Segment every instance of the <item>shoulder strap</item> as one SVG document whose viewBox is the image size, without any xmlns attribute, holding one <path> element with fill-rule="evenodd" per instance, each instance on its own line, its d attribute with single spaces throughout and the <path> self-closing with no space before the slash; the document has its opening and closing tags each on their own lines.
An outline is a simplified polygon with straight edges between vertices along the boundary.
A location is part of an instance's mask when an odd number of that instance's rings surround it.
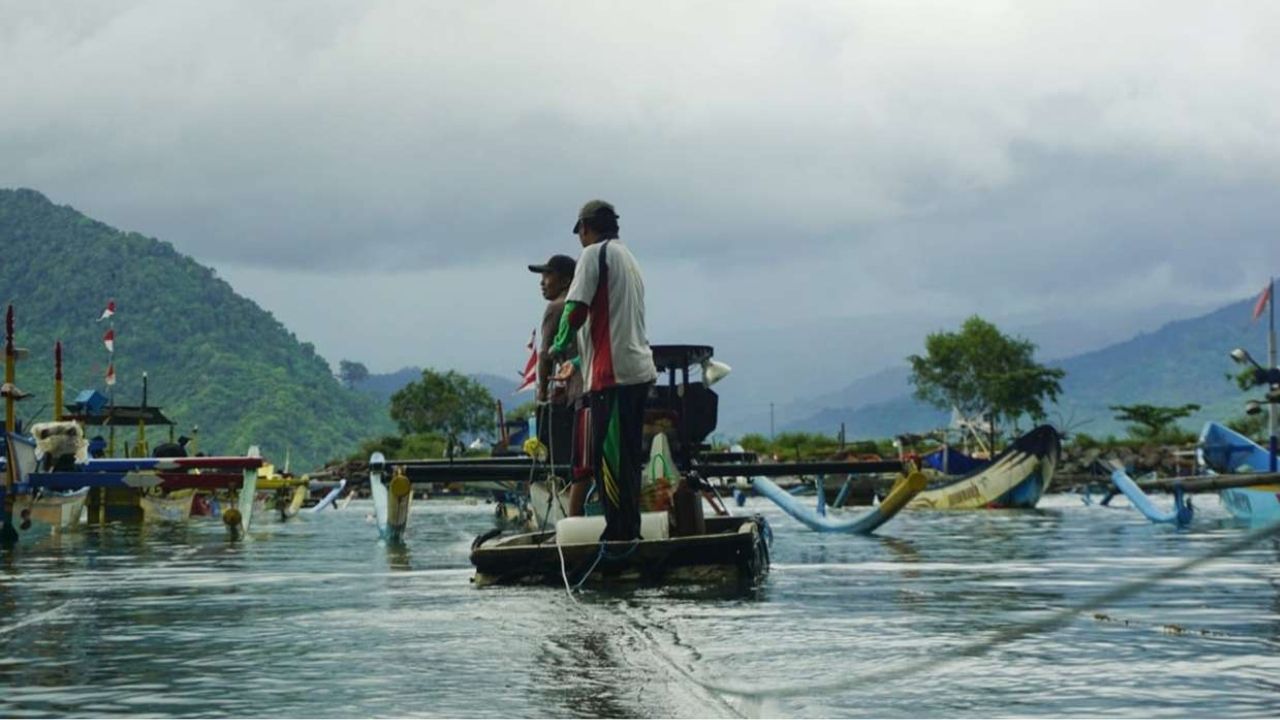
<svg viewBox="0 0 1280 720">
<path fill-rule="evenodd" d="M 611 240 L 606 240 L 602 243 L 598 257 L 598 269 L 597 288 L 603 287 L 607 287 L 608 272 L 607 261 L 607 249 Z"/>
</svg>

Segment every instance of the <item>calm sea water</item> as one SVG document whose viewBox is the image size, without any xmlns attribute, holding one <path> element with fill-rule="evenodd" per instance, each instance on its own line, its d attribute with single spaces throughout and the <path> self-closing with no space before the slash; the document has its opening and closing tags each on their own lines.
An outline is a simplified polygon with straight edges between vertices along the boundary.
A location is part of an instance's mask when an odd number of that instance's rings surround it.
<svg viewBox="0 0 1280 720">
<path fill-rule="evenodd" d="M 775 533 L 773 570 L 759 591 L 743 598 L 652 589 L 620 594 L 587 592 L 577 604 L 556 588 L 473 588 L 467 556 L 471 539 L 491 526 L 491 505 L 436 500 L 416 504 L 405 551 L 379 546 L 365 506 L 263 527 L 247 542 L 229 544 L 218 525 L 90 528 L 21 549 L 4 560 L 0 583 L 0 716 L 572 716 L 1271 716 L 1280 715 L 1280 549 L 1272 542 L 1172 581 L 1051 634 L 1024 639 L 926 675 L 864 681 L 890 667 L 908 667 L 1108 589 L 1119 582 L 1201 553 L 1244 531 L 1207 497 L 1190 532 L 1151 525 L 1130 510 L 1086 507 L 1074 496 L 1049 496 L 1037 512 L 906 513 L 872 538 L 816 535 L 757 499 L 747 505 L 770 519 Z M 780 696 L 744 700 L 707 689 L 702 681 L 784 689 Z"/>
</svg>

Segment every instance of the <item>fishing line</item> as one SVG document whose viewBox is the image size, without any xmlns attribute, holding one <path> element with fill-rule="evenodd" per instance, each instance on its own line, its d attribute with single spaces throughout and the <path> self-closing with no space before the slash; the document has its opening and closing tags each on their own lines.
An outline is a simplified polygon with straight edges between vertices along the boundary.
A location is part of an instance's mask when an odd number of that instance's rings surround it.
<svg viewBox="0 0 1280 720">
<path fill-rule="evenodd" d="M 70 600 L 48 610 L 28 616 L 11 625 L 0 627 L 0 636 L 6 635 L 26 626 L 43 622 L 54 619 L 63 614 L 64 611 L 70 607 L 88 602 L 84 600 Z"/>
<path fill-rule="evenodd" d="M 1064 608 L 1038 620 L 997 631 L 987 639 L 934 655 L 932 660 L 890 668 L 851 679 L 799 686 L 768 688 L 736 686 L 709 681 L 699 681 L 703 687 L 730 695 L 758 701 L 767 698 L 783 698 L 834 692 L 898 681 L 914 676 L 934 672 L 963 660 L 980 657 L 997 648 L 1033 635 L 1055 631 L 1067 625 L 1079 615 L 1096 611 L 1112 603 L 1141 593 L 1163 582 L 1188 572 L 1198 567 L 1241 552 L 1264 540 L 1280 535 L 1280 521 L 1250 532 L 1207 553 L 1118 586 L 1109 591 Z"/>
</svg>

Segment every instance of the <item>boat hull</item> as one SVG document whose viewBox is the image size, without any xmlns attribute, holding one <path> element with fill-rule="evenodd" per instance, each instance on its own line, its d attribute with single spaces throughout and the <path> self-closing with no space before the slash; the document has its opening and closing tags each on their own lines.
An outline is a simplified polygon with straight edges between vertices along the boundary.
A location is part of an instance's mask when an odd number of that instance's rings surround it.
<svg viewBox="0 0 1280 720">
<path fill-rule="evenodd" d="M 40 523 L 56 529 L 65 529 L 79 525 L 88 494 L 88 489 L 63 494 L 43 495 L 30 504 L 30 519 L 35 523 Z M 19 496 L 18 501 L 19 508 L 25 506 L 24 499 Z"/>
<path fill-rule="evenodd" d="M 157 495 L 141 495 L 138 500 L 145 522 L 184 522 L 190 519 L 195 493 L 188 491 L 184 491 L 173 496 Z"/>
<path fill-rule="evenodd" d="M 1202 431 L 1198 451 L 1199 460 L 1204 467 L 1218 473 L 1264 473 L 1270 470 L 1270 452 L 1247 437 L 1215 422 L 1209 422 Z M 1280 520 L 1280 485 L 1271 484 L 1248 487 L 1224 489 L 1218 493 L 1224 507 L 1236 518 L 1250 522 L 1264 523 Z"/>
<path fill-rule="evenodd" d="M 607 585 L 703 584 L 747 587 L 757 582 L 767 573 L 769 565 L 768 526 L 761 517 L 717 517 L 706 519 L 706 534 L 636 542 L 580 543 L 557 545 L 555 531 L 502 535 L 491 533 L 478 537 L 473 544 L 471 555 L 477 585 L 508 584 L 560 584 L 564 582 Z"/>
<path fill-rule="evenodd" d="M 1221 503 L 1234 517 L 1251 522 L 1264 523 L 1280 520 L 1280 485 L 1266 485 L 1221 490 L 1219 495 Z"/>
<path fill-rule="evenodd" d="M 958 479 L 944 481 L 937 486 L 921 493 L 907 506 L 911 509 L 964 510 L 991 508 L 1034 508 L 1051 482 L 1061 451 L 1061 437 L 1052 426 L 1041 425 L 1019 438 L 989 466 Z"/>
</svg>

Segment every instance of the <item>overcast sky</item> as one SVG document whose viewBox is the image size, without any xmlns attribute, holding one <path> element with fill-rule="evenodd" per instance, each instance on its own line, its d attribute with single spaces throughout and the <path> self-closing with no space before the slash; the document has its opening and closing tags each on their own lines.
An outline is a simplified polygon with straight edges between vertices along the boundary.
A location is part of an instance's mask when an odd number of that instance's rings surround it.
<svg viewBox="0 0 1280 720">
<path fill-rule="evenodd" d="M 414 364 L 513 374 L 541 308 L 529 262 L 579 250 L 569 231 L 578 205 L 595 196 L 616 203 L 623 236 L 645 269 L 652 341 L 714 342 L 734 352 L 736 393 L 756 403 L 796 387 L 837 387 L 920 350 L 922 335 L 977 313 L 1038 340 L 1048 355 L 1064 355 L 1257 292 L 1280 263 L 1280 3 L 721 2 L 232 2 L 228 1 L 0 2 L 0 187 L 32 187 L 111 225 L 160 238 L 209 265 L 331 359 L 358 358 L 376 371 Z"/>
</svg>

